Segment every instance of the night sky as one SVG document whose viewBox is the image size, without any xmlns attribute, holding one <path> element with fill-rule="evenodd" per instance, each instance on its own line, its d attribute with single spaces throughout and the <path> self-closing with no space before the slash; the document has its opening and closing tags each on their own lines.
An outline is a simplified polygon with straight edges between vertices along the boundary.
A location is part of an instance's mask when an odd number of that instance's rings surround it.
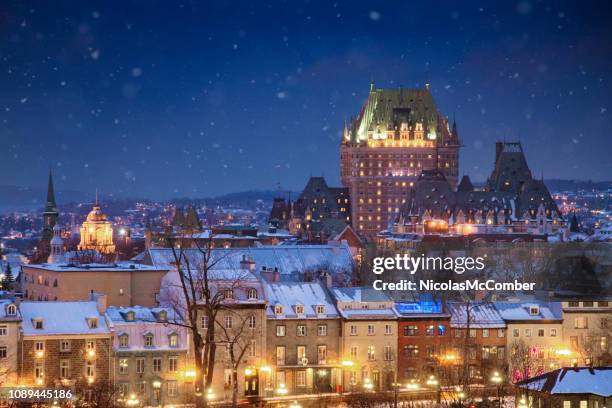
<svg viewBox="0 0 612 408">
<path fill-rule="evenodd" d="M 339 184 L 339 142 L 344 118 L 358 113 L 373 79 L 378 87 L 421 87 L 427 80 L 442 114 L 456 117 L 462 142 L 461 172 L 483 181 L 492 168 L 495 140 L 522 140 L 531 169 L 538 177 L 611 180 L 612 6 L 603 2 L 520 1 L 516 2 L 404 1 L 400 2 L 356 1 L 214 2 L 144 1 L 1 2 L 0 16 L 0 185 L 44 187 L 49 166 L 55 170 L 57 190 L 92 191 L 97 187 L 105 194 L 156 198 L 212 196 L 228 192 L 274 188 L 279 179 L 284 189 L 301 190 L 309 175 L 324 175 L 331 184 Z"/>
</svg>

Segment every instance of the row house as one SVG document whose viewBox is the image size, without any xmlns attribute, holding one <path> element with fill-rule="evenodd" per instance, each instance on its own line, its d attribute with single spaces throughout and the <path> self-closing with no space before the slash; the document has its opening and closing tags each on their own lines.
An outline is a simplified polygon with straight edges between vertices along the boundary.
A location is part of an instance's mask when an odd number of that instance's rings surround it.
<svg viewBox="0 0 612 408">
<path fill-rule="evenodd" d="M 462 383 L 487 383 L 494 372 L 505 372 L 507 355 L 507 332 L 506 323 L 492 302 L 452 302 L 447 305 L 451 315 L 450 324 L 452 332 L 446 347 L 446 353 L 443 358 L 443 373 L 440 378 L 451 384 Z"/>
<path fill-rule="evenodd" d="M 324 283 L 320 282 L 299 283 L 295 282 L 273 282 L 265 284 L 265 288 L 268 305 L 266 310 L 267 326 L 267 362 L 272 369 L 265 383 L 266 395 L 291 393 L 295 394 L 329 392 L 339 389 L 342 384 L 342 372 L 340 342 L 342 323 L 333 301 Z"/>
<path fill-rule="evenodd" d="M 86 390 L 95 387 L 108 387 L 111 383 L 111 370 L 112 356 L 111 333 L 102 314 L 104 306 L 99 298 L 98 301 L 40 302 L 25 301 L 20 303 L 19 308 L 22 317 L 20 349 L 18 353 L 18 365 L 20 384 L 50 388 L 67 388 Z"/>
<path fill-rule="evenodd" d="M 21 315 L 16 303 L 8 299 L 0 299 L 0 384 L 16 384 L 18 377 L 18 348 L 20 335 Z"/>
<path fill-rule="evenodd" d="M 450 315 L 441 302 L 430 300 L 423 300 L 416 302 L 407 302 L 397 303 L 396 307 L 399 314 L 398 327 L 398 376 L 403 382 L 414 381 L 424 381 L 432 375 L 439 376 L 439 368 L 447 361 L 447 351 L 452 351 L 449 347 L 451 337 L 450 328 Z"/>
<path fill-rule="evenodd" d="M 338 310 L 342 318 L 342 324 L 340 337 L 344 371 L 343 376 L 343 383 L 348 390 L 369 389 L 379 390 L 390 389 L 397 380 L 398 314 L 393 300 L 383 292 L 374 290 L 370 287 L 354 287 L 350 288 L 336 288 L 330 289 Z"/>
<path fill-rule="evenodd" d="M 112 348 L 113 352 L 112 379 L 124 397 L 134 396 L 146 406 L 186 404 L 193 388 L 193 379 L 185 373 L 192 371 L 188 355 L 190 341 L 187 330 L 176 316 L 172 309 L 162 308 L 136 307 L 109 307 L 106 311 L 105 316 L 113 336 Z"/>
<path fill-rule="evenodd" d="M 507 339 L 506 346 L 508 350 L 509 373 L 513 382 L 540 374 L 568 363 L 567 359 L 568 355 L 567 346 L 563 344 L 563 320 L 561 302 L 542 302 L 530 301 L 528 302 L 498 302 L 494 305 L 506 323 L 507 327 Z"/>
<path fill-rule="evenodd" d="M 563 336 L 564 344 L 568 346 L 572 362 L 581 365 L 590 365 L 601 366 L 610 365 L 610 336 L 612 332 L 612 304 L 607 301 L 595 301 L 583 300 L 562 302 L 563 322 Z"/>
<path fill-rule="evenodd" d="M 262 395 L 260 388 L 260 379 L 262 375 L 262 366 L 264 373 L 269 368 L 265 366 L 266 338 L 266 301 L 262 280 L 254 273 L 254 262 L 241 262 L 239 268 L 209 270 L 208 281 L 211 297 L 218 306 L 207 307 L 204 299 L 198 299 L 198 323 L 201 336 L 205 339 L 209 329 L 214 325 L 215 341 L 217 345 L 212 385 L 206 392 L 209 400 L 230 400 L 234 383 L 238 384 L 239 398 L 247 398 Z M 184 304 L 180 280 L 177 270 L 172 270 L 164 278 L 158 299 L 163 307 L 174 307 L 178 314 L 187 317 L 187 311 L 182 309 Z"/>
</svg>

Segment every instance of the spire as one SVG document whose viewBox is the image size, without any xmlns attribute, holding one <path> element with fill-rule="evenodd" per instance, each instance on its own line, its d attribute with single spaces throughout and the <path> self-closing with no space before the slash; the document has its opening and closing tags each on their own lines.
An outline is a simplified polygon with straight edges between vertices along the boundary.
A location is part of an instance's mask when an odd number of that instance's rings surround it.
<svg viewBox="0 0 612 408">
<path fill-rule="evenodd" d="M 371 79 L 370 86 L 370 92 L 374 92 L 375 90 L 375 83 L 373 79 Z"/>
<path fill-rule="evenodd" d="M 96 207 L 99 206 L 99 201 L 98 190 L 96 187 L 95 194 L 95 205 Z"/>
<path fill-rule="evenodd" d="M 458 138 L 458 131 L 456 122 L 455 115 L 453 115 L 453 120 L 452 129 L 451 133 L 453 137 Z"/>
<path fill-rule="evenodd" d="M 47 207 L 50 208 L 55 208 L 56 204 L 54 192 L 53 180 L 52 175 L 52 171 L 50 167 L 49 172 L 48 180 L 47 201 Z"/>
</svg>

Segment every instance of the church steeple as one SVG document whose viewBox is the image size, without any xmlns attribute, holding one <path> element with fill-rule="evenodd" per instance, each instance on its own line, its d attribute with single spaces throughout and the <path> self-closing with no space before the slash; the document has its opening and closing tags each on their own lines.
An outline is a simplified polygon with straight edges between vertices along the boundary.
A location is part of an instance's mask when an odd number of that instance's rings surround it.
<svg viewBox="0 0 612 408">
<path fill-rule="evenodd" d="M 55 199 L 53 180 L 52 172 L 50 168 L 48 179 L 47 200 L 43 214 L 43 222 L 42 241 L 49 242 L 53 236 L 53 228 L 56 224 L 59 213 L 57 209 L 57 205 Z"/>
</svg>

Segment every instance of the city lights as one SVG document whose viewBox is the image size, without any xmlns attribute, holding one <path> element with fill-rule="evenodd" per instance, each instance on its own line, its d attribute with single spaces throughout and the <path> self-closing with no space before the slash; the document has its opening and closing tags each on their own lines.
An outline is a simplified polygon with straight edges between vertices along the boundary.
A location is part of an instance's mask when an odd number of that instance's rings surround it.
<svg viewBox="0 0 612 408">
<path fill-rule="evenodd" d="M 280 395 L 285 395 L 289 392 L 288 391 L 286 387 L 285 384 L 279 384 L 278 388 L 276 389 L 276 393 Z"/>
</svg>

